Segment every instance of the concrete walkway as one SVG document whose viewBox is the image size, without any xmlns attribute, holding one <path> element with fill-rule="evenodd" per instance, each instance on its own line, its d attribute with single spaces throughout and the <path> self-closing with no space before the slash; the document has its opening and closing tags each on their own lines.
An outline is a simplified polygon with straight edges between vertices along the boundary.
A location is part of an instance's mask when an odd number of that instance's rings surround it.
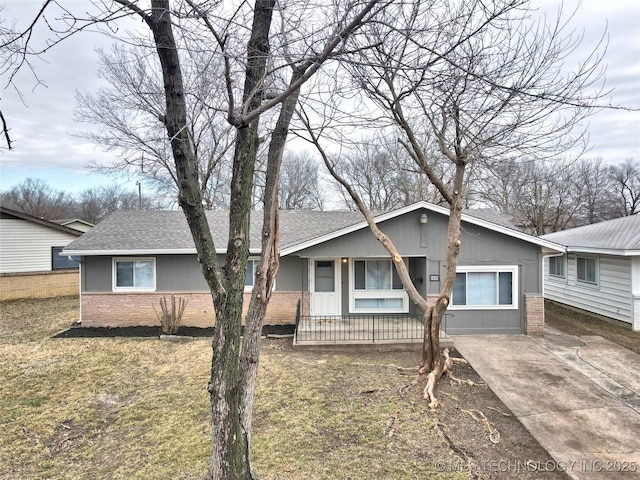
<svg viewBox="0 0 640 480">
<path fill-rule="evenodd" d="M 572 478 L 581 480 L 602 479 L 640 479 L 640 355 L 598 336 L 573 337 L 547 327 L 544 337 L 510 336 L 454 336 L 455 347 L 468 361 L 489 386 L 556 461 L 555 465 L 543 465 L 543 468 L 565 469 Z M 506 468 L 514 468 L 514 477 L 518 466 L 535 459 L 516 459 L 516 464 L 498 463 Z M 494 459 L 498 462 L 511 459 Z"/>
</svg>

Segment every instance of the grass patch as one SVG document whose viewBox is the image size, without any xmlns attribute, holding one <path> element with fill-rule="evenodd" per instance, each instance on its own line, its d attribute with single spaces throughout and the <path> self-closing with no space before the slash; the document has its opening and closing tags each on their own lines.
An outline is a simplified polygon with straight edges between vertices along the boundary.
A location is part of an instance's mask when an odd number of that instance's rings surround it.
<svg viewBox="0 0 640 480">
<path fill-rule="evenodd" d="M 4 302 L 1 306 L 0 331 L 0 427 L 2 434 L 0 479 L 200 479 L 206 473 L 210 444 L 210 406 L 206 387 L 211 359 L 210 339 L 199 339 L 186 343 L 165 342 L 150 338 L 51 338 L 76 320 L 79 315 L 77 298 Z M 544 461 L 551 459 L 468 366 L 455 373 L 481 384 L 473 387 L 442 381 L 438 391 L 444 406 L 435 413 L 429 411 L 417 387 L 402 396 L 398 390 L 412 378 L 400 375 L 394 365 L 409 367 L 419 363 L 418 352 L 326 355 L 292 350 L 290 340 L 264 340 L 255 404 L 252 452 L 254 466 L 261 480 L 316 479 L 460 479 L 567 478 L 558 472 L 544 474 L 483 471 L 483 462 L 507 459 Z M 464 409 L 479 409 L 501 431 L 503 440 L 498 446 L 490 443 L 485 426 L 464 413 Z"/>
<path fill-rule="evenodd" d="M 633 332 L 630 328 L 623 325 L 605 320 L 587 312 L 565 307 L 560 304 L 547 300 L 545 303 L 545 322 L 549 325 L 571 335 L 582 336 L 588 336 L 595 335 L 600 336 L 640 354 L 640 332 Z"/>
</svg>

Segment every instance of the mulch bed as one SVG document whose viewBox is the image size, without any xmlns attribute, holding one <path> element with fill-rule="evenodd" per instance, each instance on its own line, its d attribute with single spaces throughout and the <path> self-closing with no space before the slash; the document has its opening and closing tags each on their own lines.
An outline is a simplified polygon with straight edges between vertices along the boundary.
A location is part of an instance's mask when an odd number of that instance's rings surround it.
<svg viewBox="0 0 640 480">
<path fill-rule="evenodd" d="M 53 338 L 86 338 L 109 337 L 157 337 L 163 334 L 162 329 L 158 326 L 113 327 L 91 327 L 73 326 L 68 329 L 54 335 Z M 176 335 L 196 337 L 213 337 L 215 328 L 181 327 Z M 295 325 L 265 325 L 262 330 L 262 336 L 273 335 L 284 335 L 293 334 L 295 329 Z"/>
</svg>

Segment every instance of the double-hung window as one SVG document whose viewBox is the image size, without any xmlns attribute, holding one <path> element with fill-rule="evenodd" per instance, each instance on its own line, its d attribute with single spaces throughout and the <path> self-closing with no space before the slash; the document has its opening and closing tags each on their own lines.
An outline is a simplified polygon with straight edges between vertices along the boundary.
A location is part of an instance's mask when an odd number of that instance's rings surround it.
<svg viewBox="0 0 640 480">
<path fill-rule="evenodd" d="M 564 255 L 562 256 L 549 257 L 549 275 L 554 277 L 558 277 L 565 278 L 566 276 L 566 258 Z"/>
<path fill-rule="evenodd" d="M 351 294 L 353 312 L 368 312 L 399 313 L 408 312 L 408 298 L 391 259 L 355 259 L 353 265 L 352 289 Z"/>
<path fill-rule="evenodd" d="M 596 257 L 590 257 L 576 256 L 576 261 L 577 281 L 594 285 L 598 285 L 598 263 Z"/>
<path fill-rule="evenodd" d="M 518 307 L 518 266 L 482 267 L 462 267 L 458 268 L 453 289 L 451 309 L 514 309 Z"/>
<path fill-rule="evenodd" d="M 113 263 L 113 287 L 115 291 L 126 290 L 154 291 L 156 287 L 156 266 L 154 258 L 114 258 Z"/>
</svg>

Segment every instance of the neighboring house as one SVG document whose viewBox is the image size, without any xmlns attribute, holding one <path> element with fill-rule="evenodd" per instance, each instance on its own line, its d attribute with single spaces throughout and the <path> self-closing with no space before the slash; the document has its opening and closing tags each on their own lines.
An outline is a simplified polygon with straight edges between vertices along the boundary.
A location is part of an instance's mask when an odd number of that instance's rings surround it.
<svg viewBox="0 0 640 480">
<path fill-rule="evenodd" d="M 78 294 L 78 263 L 72 261 L 66 256 L 59 255 L 63 248 L 82 234 L 80 231 L 0 206 L 0 299 L 5 300 L 18 298 L 43 297 Z"/>
<path fill-rule="evenodd" d="M 88 231 L 94 227 L 94 224 L 85 221 L 80 219 L 74 218 L 76 219 L 69 219 L 53 220 L 53 222 L 62 225 L 79 231 L 84 233 Z"/>
<path fill-rule="evenodd" d="M 192 239 L 183 214 L 179 211 L 130 211 L 115 213 L 65 248 L 64 253 L 81 259 L 81 318 L 83 326 L 109 326 L 154 325 L 158 323 L 153 309 L 162 296 L 174 293 L 188 300 L 183 324 L 204 327 L 213 325 L 213 307 L 211 297 L 201 273 Z M 321 318 L 324 325 L 339 319 L 361 317 L 396 318 L 417 313 L 397 277 L 388 254 L 374 237 L 359 212 L 315 211 L 282 211 L 280 215 L 280 267 L 264 324 L 294 324 L 299 303 L 299 315 L 306 318 Z M 506 334 L 541 333 L 544 321 L 541 266 L 543 255 L 563 252 L 562 248 L 550 242 L 468 214 L 463 215 L 458 274 L 445 326 L 447 334 L 498 333 Z M 433 300 L 440 292 L 445 268 L 448 209 L 423 202 L 375 216 L 377 224 L 396 244 L 419 291 Z M 261 212 L 252 214 L 250 259 L 247 272 L 245 300 L 249 297 L 259 256 Z M 223 258 L 227 241 L 228 212 L 208 211 L 207 215 L 218 253 Z"/>
<path fill-rule="evenodd" d="M 634 215 L 545 235 L 544 239 L 566 246 L 566 254 L 550 258 L 545 264 L 545 298 L 590 312 L 615 319 L 630 324 L 635 331 L 640 331 L 640 215 Z"/>
</svg>

